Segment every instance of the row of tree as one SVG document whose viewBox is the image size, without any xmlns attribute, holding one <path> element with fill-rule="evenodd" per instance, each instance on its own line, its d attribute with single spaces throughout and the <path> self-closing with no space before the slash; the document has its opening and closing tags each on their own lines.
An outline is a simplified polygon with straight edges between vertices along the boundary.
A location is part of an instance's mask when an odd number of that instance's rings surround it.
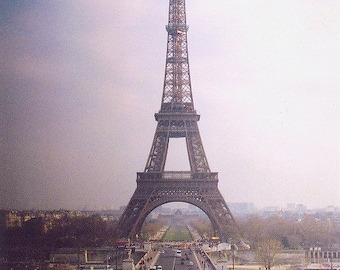
<svg viewBox="0 0 340 270">
<path fill-rule="evenodd" d="M 34 218 L 27 221 L 20 227 L 1 228 L 0 234 L 0 244 L 3 254 L 7 254 L 6 257 L 39 257 L 40 259 L 47 258 L 50 251 L 57 248 L 66 247 L 74 248 L 79 247 L 90 247 L 111 246 L 116 242 L 115 229 L 115 224 L 110 221 L 103 220 L 98 214 L 90 216 L 72 217 L 66 217 L 53 221 L 53 224 L 46 230 L 46 222 L 41 218 Z M 321 246 L 325 246 L 336 243 L 340 243 L 340 225 L 331 219 L 327 218 L 321 220 L 312 215 L 307 215 L 300 220 L 287 219 L 279 216 L 274 216 L 267 218 L 257 216 L 253 216 L 237 221 L 244 239 L 250 244 L 251 248 L 256 249 L 261 242 L 268 239 L 272 239 L 278 242 L 286 249 L 297 249 L 302 247 Z M 195 228 L 201 236 L 208 238 L 213 236 L 214 231 L 208 218 L 199 218 L 201 219 L 191 220 L 191 226 Z M 158 231 L 163 226 L 165 221 L 149 220 L 144 224 L 141 239 L 147 239 Z"/>
<path fill-rule="evenodd" d="M 255 249 L 259 242 L 263 241 L 265 239 L 274 239 L 281 243 L 284 248 L 289 249 L 294 249 L 317 246 L 325 246 L 336 243 L 340 244 L 340 224 L 329 218 L 320 219 L 313 215 L 305 215 L 301 220 L 297 220 L 290 218 L 285 218 L 280 216 L 262 217 L 256 215 L 243 219 L 237 220 L 243 239 L 247 240 L 251 247 Z M 213 236 L 214 232 L 210 220 L 202 218 L 201 220 L 192 220 L 191 225 L 203 236 L 205 235 L 209 237 Z"/>
<path fill-rule="evenodd" d="M 248 240 L 250 245 L 254 248 L 261 240 L 269 238 L 279 241 L 285 249 L 294 249 L 317 246 L 327 246 L 336 243 L 340 244 L 340 224 L 335 222 L 335 220 L 329 218 L 321 219 L 318 218 L 314 215 L 305 215 L 301 220 L 289 219 L 279 216 L 273 216 L 266 218 L 255 216 L 251 216 L 246 219 L 238 221 L 243 237 Z"/>
<path fill-rule="evenodd" d="M 243 238 L 249 243 L 252 249 L 256 251 L 258 261 L 262 263 L 266 270 L 270 270 L 277 262 L 277 255 L 284 249 L 296 249 L 307 248 L 315 246 L 329 247 L 331 245 L 336 244 L 340 245 L 340 224 L 333 219 L 329 218 L 321 219 L 314 215 L 305 215 L 300 221 L 292 218 L 285 218 L 281 216 L 273 216 L 265 218 L 253 215 L 247 218 L 238 220 L 238 224 Z M 208 235 L 213 236 L 213 230 L 211 224 L 207 219 L 203 220 L 195 220 L 191 221 L 191 225 L 202 235 Z"/>
<path fill-rule="evenodd" d="M 115 226 L 112 222 L 103 220 L 100 215 L 96 215 L 75 217 L 66 217 L 54 220 L 50 229 L 46 230 L 46 222 L 41 217 L 33 218 L 25 222 L 22 226 L 1 228 L 0 246 L 6 259 L 11 260 L 44 260 L 48 259 L 50 252 L 55 249 L 65 247 L 69 248 L 109 246 L 113 245 L 115 241 Z"/>
</svg>

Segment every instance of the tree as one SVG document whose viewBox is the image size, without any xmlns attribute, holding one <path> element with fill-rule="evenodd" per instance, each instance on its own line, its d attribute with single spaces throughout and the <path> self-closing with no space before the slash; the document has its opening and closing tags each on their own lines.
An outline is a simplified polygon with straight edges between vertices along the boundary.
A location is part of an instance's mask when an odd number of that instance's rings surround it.
<svg viewBox="0 0 340 270">
<path fill-rule="evenodd" d="M 280 241 L 276 240 L 272 238 L 268 238 L 268 239 L 260 241 L 257 244 L 257 255 L 260 261 L 261 260 L 264 264 L 264 266 L 266 270 L 270 270 L 272 266 L 274 266 L 275 265 L 277 260 L 277 256 L 279 252 L 283 247 Z"/>
<path fill-rule="evenodd" d="M 241 229 L 241 231 L 243 235 L 243 237 L 249 241 L 251 248 L 255 248 L 256 247 L 258 242 L 266 236 L 264 235 L 268 235 L 266 232 L 266 220 L 263 218 L 256 215 L 252 215 L 245 220 L 238 220 L 238 223 Z"/>
<path fill-rule="evenodd" d="M 151 236 L 155 235 L 163 226 L 167 225 L 167 222 L 164 220 L 151 220 L 144 222 L 144 223 L 142 227 L 141 234 L 140 236 L 142 240 L 146 240 L 148 241 L 150 237 Z"/>
<path fill-rule="evenodd" d="M 208 238 L 212 238 L 210 237 L 214 236 L 214 230 L 210 220 L 208 218 L 204 217 L 203 218 L 195 219 L 190 220 L 190 224 L 204 239 L 204 236 Z"/>
<path fill-rule="evenodd" d="M 33 218 L 27 221 L 23 224 L 23 229 L 24 241 L 32 246 L 41 246 L 42 244 L 44 233 L 44 226 L 43 221 L 41 217 L 37 217 L 39 218 Z"/>
</svg>

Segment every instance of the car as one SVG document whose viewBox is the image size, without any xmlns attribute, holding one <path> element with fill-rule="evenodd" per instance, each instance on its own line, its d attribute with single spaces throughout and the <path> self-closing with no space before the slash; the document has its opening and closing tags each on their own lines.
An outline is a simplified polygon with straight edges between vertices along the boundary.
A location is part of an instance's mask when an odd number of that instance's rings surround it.
<svg viewBox="0 0 340 270">
<path fill-rule="evenodd" d="M 156 265 L 156 270 L 162 270 L 162 266 L 160 265 Z"/>
</svg>

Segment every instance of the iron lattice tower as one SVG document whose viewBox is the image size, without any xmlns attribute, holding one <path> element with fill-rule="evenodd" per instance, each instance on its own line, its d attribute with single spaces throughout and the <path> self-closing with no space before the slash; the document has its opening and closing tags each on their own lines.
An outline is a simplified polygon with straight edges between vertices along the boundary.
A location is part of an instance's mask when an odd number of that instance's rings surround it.
<svg viewBox="0 0 340 270">
<path fill-rule="evenodd" d="M 143 223 L 148 214 L 157 207 L 168 202 L 186 202 L 196 206 L 205 212 L 211 221 L 216 234 L 224 241 L 231 237 L 237 237 L 238 229 L 232 214 L 218 189 L 218 173 L 210 171 L 209 165 L 205 154 L 197 123 L 200 117 L 194 108 L 189 68 L 187 36 L 188 27 L 186 21 L 185 0 L 169 0 L 169 19 L 166 28 L 168 35 L 165 73 L 161 109 L 155 114 L 155 118 L 158 123 L 152 145 L 144 171 L 137 173 L 137 187 L 118 223 L 118 231 L 121 237 L 135 238 L 140 231 Z M 164 171 L 169 142 L 172 138 L 185 138 L 191 171 Z"/>
</svg>

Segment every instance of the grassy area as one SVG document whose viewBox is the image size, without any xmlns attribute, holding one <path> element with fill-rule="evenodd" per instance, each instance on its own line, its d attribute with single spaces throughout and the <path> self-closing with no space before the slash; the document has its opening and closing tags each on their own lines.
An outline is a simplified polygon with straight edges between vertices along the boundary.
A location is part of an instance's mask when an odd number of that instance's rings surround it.
<svg viewBox="0 0 340 270">
<path fill-rule="evenodd" d="M 193 240 L 192 236 L 190 232 L 186 226 L 170 226 L 169 228 L 164 235 L 162 239 L 164 241 L 191 241 Z"/>
</svg>

